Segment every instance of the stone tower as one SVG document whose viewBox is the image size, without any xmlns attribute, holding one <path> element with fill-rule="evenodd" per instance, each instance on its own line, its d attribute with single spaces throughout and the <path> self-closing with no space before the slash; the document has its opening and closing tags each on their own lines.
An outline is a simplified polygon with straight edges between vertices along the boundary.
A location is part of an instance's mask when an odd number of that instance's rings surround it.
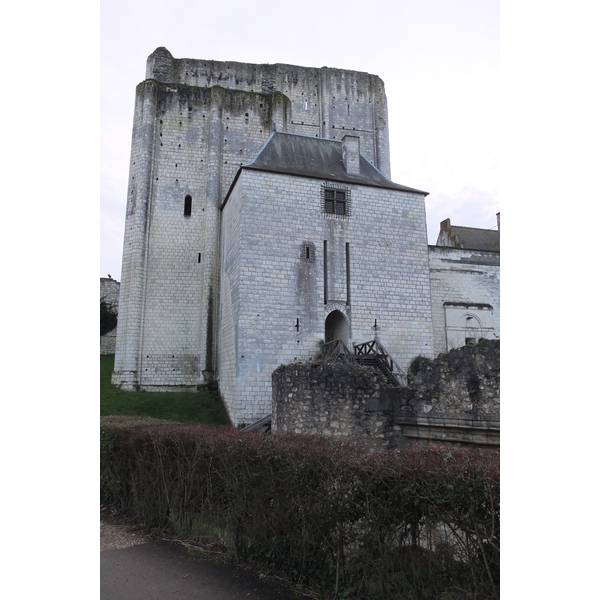
<svg viewBox="0 0 600 600">
<path fill-rule="evenodd" d="M 309 68 L 279 64 L 265 65 L 174 58 L 166 48 L 159 48 L 147 59 L 146 78 L 136 89 L 126 216 L 118 331 L 113 382 L 127 389 L 192 389 L 213 379 L 216 366 L 216 322 L 219 279 L 220 207 L 240 166 L 252 162 L 273 131 L 292 133 L 340 141 L 348 134 L 359 138 L 362 155 L 389 179 L 390 175 L 389 141 L 386 98 L 382 79 L 366 73 L 326 68 Z"/>
</svg>

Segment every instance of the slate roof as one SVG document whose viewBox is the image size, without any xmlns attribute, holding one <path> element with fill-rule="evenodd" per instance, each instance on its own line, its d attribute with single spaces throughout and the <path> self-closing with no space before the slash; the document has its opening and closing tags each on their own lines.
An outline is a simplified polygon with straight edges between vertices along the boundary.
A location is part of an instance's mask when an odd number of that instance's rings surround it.
<svg viewBox="0 0 600 600">
<path fill-rule="evenodd" d="M 350 175 L 346 172 L 342 159 L 342 142 L 338 141 L 281 132 L 273 132 L 252 163 L 241 166 L 232 184 L 232 189 L 242 169 L 256 170 L 316 178 L 340 182 L 378 187 L 427 195 L 428 192 L 393 183 L 361 155 L 360 160 L 360 175 Z"/>
<path fill-rule="evenodd" d="M 444 222 L 437 241 L 437 246 L 448 246 L 472 250 L 489 251 L 500 252 L 500 235 L 498 230 L 484 229 L 451 225 L 448 221 L 447 226 Z M 443 233 L 447 233 L 447 239 L 442 239 Z"/>
</svg>

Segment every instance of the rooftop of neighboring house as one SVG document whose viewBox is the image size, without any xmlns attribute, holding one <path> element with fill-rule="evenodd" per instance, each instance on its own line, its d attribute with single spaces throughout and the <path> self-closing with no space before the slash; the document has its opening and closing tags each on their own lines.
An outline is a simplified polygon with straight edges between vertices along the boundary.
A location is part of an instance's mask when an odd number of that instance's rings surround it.
<svg viewBox="0 0 600 600">
<path fill-rule="evenodd" d="M 452 225 L 449 217 L 440 223 L 440 232 L 436 244 L 438 246 L 459 248 L 472 250 L 500 252 L 499 213 L 497 215 L 498 225 L 498 229 L 484 229 L 462 226 Z"/>
</svg>

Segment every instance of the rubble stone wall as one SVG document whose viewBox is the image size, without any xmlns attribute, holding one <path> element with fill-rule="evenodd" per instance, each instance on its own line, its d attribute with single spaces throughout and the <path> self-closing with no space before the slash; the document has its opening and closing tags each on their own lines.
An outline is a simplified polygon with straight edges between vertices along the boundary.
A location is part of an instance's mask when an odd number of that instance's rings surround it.
<svg viewBox="0 0 600 600">
<path fill-rule="evenodd" d="M 408 385 L 403 388 L 389 388 L 375 370 L 360 366 L 352 360 L 336 361 L 319 360 L 280 366 L 273 374 L 273 432 L 290 431 L 328 436 L 356 436 L 371 440 L 376 447 L 400 447 L 409 442 L 434 440 L 449 443 L 465 443 L 485 445 L 499 445 L 500 427 L 500 345 L 498 340 L 482 340 L 473 347 L 462 347 L 440 355 L 434 360 L 422 358 L 416 361 L 408 375 Z"/>
<path fill-rule="evenodd" d="M 112 278 L 100 278 L 100 300 L 104 299 L 118 314 L 119 305 L 120 283 Z M 116 345 L 117 327 L 116 328 L 102 336 L 100 336 L 100 354 L 114 354 Z"/>
<path fill-rule="evenodd" d="M 389 411 L 368 409 L 373 404 L 379 402 L 383 382 L 381 376 L 374 370 L 360 366 L 352 360 L 318 360 L 279 366 L 272 375 L 273 398 L 272 427 L 274 432 L 290 432 L 322 435 L 328 437 L 357 437 L 375 441 L 379 445 L 388 446 L 393 435 L 394 426 Z"/>
</svg>

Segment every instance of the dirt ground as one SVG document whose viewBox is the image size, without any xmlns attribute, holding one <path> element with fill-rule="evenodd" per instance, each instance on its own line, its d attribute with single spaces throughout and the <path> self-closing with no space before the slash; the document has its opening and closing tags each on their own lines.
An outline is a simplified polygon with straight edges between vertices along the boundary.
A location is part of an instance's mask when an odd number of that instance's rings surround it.
<svg viewBox="0 0 600 600">
<path fill-rule="evenodd" d="M 129 531 L 126 525 L 116 523 L 106 519 L 101 518 L 100 523 L 100 551 L 123 549 L 135 546 L 149 542 L 151 539 L 149 536 L 136 532 Z"/>
</svg>

